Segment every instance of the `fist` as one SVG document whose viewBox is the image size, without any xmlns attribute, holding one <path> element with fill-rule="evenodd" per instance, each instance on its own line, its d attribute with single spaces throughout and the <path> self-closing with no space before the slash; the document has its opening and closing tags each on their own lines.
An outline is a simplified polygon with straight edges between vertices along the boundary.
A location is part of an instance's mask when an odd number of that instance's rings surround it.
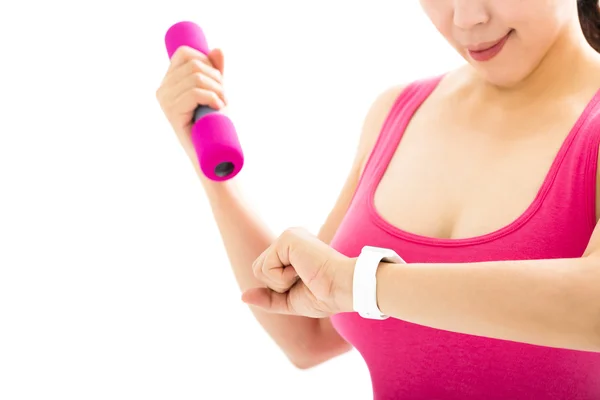
<svg viewBox="0 0 600 400">
<path fill-rule="evenodd" d="M 342 312 L 352 311 L 352 282 L 355 260 L 341 254 L 301 227 L 287 230 L 254 261 L 253 268 L 254 274 L 267 287 L 251 289 L 243 293 L 242 301 L 276 313 L 293 314 L 319 318 Z"/>
</svg>

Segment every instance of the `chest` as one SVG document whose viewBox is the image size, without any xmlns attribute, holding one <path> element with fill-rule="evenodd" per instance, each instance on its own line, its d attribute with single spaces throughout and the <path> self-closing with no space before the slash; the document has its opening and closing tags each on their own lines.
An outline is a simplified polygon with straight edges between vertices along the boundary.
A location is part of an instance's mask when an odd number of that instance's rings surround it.
<svg viewBox="0 0 600 400">
<path fill-rule="evenodd" d="M 417 112 L 406 127 L 374 193 L 374 206 L 383 219 L 402 230 L 428 237 L 454 239 L 480 236 L 500 229 L 516 220 L 540 200 L 541 190 L 553 176 L 551 172 L 559 168 L 559 155 L 567 150 L 567 143 L 579 115 L 572 110 L 562 109 L 563 116 L 538 114 L 536 118 L 504 118 L 503 114 L 480 116 L 461 115 L 460 111 L 452 113 L 442 112 L 434 107 L 426 107 Z"/>
</svg>

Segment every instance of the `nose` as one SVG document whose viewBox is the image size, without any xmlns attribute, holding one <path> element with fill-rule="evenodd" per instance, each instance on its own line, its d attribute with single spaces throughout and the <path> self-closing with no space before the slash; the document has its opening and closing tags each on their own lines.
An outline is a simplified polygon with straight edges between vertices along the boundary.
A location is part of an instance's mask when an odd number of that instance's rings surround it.
<svg viewBox="0 0 600 400">
<path fill-rule="evenodd" d="M 479 0 L 454 0 L 454 14 L 453 19 L 454 25 L 460 29 L 468 30 L 477 25 L 481 25 L 487 23 L 490 18 L 489 13 L 485 4 L 485 1 Z"/>
</svg>

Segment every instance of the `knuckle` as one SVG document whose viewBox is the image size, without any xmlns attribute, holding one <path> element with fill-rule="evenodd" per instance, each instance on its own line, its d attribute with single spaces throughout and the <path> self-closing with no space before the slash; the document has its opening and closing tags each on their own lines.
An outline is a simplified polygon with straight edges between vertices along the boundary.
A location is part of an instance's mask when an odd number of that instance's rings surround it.
<svg viewBox="0 0 600 400">
<path fill-rule="evenodd" d="M 292 227 L 287 227 L 289 228 L 285 229 L 282 235 L 283 237 L 288 238 L 292 237 L 296 235 L 296 229 L 298 228 Z"/>
<path fill-rule="evenodd" d="M 204 70 L 204 63 L 198 59 L 196 58 L 189 60 L 189 62 L 190 68 L 192 72 L 200 72 Z"/>
<path fill-rule="evenodd" d="M 209 92 L 208 95 L 209 99 L 208 101 L 208 105 L 212 107 L 214 110 L 218 110 L 222 107 L 222 103 L 218 95 L 213 92 Z"/>
<path fill-rule="evenodd" d="M 173 54 L 172 59 L 175 60 L 189 60 L 192 56 L 192 50 L 190 47 L 186 46 L 180 46 Z"/>
<path fill-rule="evenodd" d="M 271 291 L 272 290 L 278 293 L 283 293 L 287 292 L 288 289 L 284 287 L 274 286 L 275 287 L 271 287 Z"/>
<path fill-rule="evenodd" d="M 288 228 L 284 231 L 285 239 L 291 240 L 297 238 L 301 236 L 304 230 L 302 227 L 293 226 L 295 227 L 290 227 Z"/>
<path fill-rule="evenodd" d="M 204 97 L 203 94 L 202 90 L 198 88 L 192 88 L 191 91 L 193 98 L 197 101 L 202 101 L 203 97 Z"/>
<path fill-rule="evenodd" d="M 213 72 L 217 81 L 221 82 L 223 79 L 222 72 L 215 68 L 213 68 Z"/>
<path fill-rule="evenodd" d="M 252 266 L 252 270 L 255 276 L 257 276 L 261 273 L 263 264 L 264 264 L 263 261 L 264 258 L 262 254 L 253 262 Z"/>
<path fill-rule="evenodd" d="M 195 73 L 193 74 L 193 78 L 196 87 L 203 87 L 205 83 L 205 78 L 203 74 L 199 73 Z"/>
<path fill-rule="evenodd" d="M 211 101 L 215 104 L 219 104 L 217 103 L 221 100 L 220 99 L 217 93 L 211 91 L 210 93 Z"/>
<path fill-rule="evenodd" d="M 262 270 L 261 265 L 258 263 L 254 263 L 252 267 L 252 271 L 255 277 L 258 278 L 261 276 Z"/>
<path fill-rule="evenodd" d="M 270 248 L 270 249 L 266 251 L 260 259 L 260 263 L 259 263 L 258 267 L 262 274 L 267 275 L 269 274 L 269 267 L 266 265 L 269 264 L 265 261 L 268 260 L 272 253 L 272 248 Z"/>
<path fill-rule="evenodd" d="M 207 94 L 203 89 L 195 88 L 193 90 L 192 88 L 193 94 L 193 96 L 196 102 L 201 105 L 207 105 L 211 102 L 209 98 L 207 98 Z"/>
</svg>

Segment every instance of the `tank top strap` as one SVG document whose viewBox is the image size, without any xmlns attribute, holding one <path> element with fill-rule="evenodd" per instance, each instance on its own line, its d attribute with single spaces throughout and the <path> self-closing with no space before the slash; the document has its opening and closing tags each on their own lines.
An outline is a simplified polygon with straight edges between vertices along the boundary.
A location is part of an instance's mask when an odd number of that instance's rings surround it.
<svg viewBox="0 0 600 400">
<path fill-rule="evenodd" d="M 543 206 L 561 210 L 568 213 L 580 213 L 592 229 L 596 223 L 596 188 L 599 150 L 600 144 L 600 89 L 588 104 L 576 122 L 558 154 L 552 169 L 547 178 L 551 183 Z"/>
<path fill-rule="evenodd" d="M 420 106 L 437 86 L 444 75 L 436 76 L 414 81 L 407 85 L 400 93 L 394 102 L 382 126 L 379 134 L 365 165 L 359 184 L 361 191 L 366 190 L 375 182 L 378 181 L 379 176 L 385 172 L 406 129 L 414 114 Z"/>
</svg>

